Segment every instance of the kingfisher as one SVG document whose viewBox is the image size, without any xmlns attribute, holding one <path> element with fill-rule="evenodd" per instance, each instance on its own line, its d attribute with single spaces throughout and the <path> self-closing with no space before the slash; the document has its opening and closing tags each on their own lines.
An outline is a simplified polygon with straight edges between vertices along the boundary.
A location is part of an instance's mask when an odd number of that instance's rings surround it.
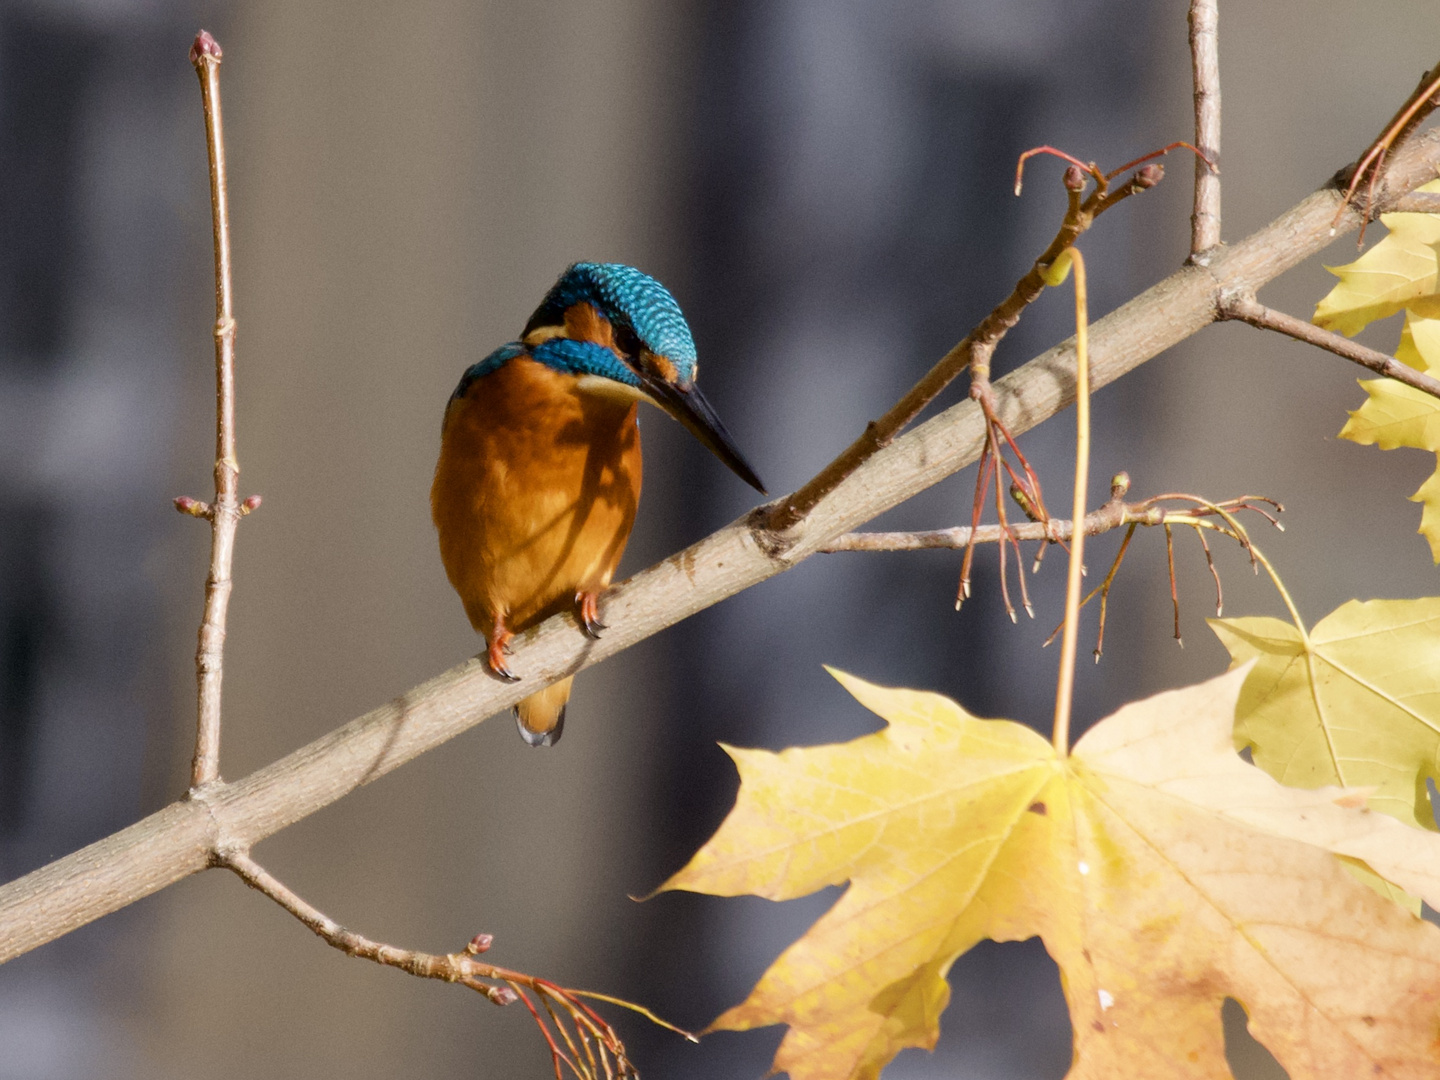
<svg viewBox="0 0 1440 1080">
<path fill-rule="evenodd" d="M 638 269 L 623 264 L 579 262 L 566 269 L 524 326 L 520 339 L 503 345 L 464 372 L 447 405 L 430 501 L 443 565 L 474 629 L 486 638 L 488 667 L 499 679 L 517 681 L 506 660 L 513 635 L 571 608 L 583 633 L 597 639 L 603 628 L 597 602 L 619 564 L 634 522 L 641 489 L 641 453 L 637 416 L 640 403 L 653 404 L 676 419 L 743 480 L 765 495 L 764 486 L 696 385 L 697 353 L 691 332 L 676 300 L 663 285 Z M 573 675 L 525 698 L 514 708 L 519 733 L 530 746 L 551 746 L 561 738 Z"/>
</svg>

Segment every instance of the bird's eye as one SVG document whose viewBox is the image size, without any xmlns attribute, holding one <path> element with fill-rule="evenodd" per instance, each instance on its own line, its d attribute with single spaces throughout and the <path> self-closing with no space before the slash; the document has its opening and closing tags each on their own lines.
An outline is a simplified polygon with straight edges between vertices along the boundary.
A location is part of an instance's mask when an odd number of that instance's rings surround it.
<svg viewBox="0 0 1440 1080">
<path fill-rule="evenodd" d="M 639 357 L 642 347 L 638 336 L 628 322 L 621 320 L 614 320 L 612 324 L 616 346 L 624 356 L 634 359 Z"/>
</svg>

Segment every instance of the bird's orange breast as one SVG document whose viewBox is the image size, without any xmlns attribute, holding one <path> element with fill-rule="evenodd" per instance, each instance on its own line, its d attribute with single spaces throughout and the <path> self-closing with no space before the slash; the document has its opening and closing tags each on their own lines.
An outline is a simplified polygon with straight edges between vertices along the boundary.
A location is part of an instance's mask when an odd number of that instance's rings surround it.
<svg viewBox="0 0 1440 1080">
<path fill-rule="evenodd" d="M 597 592 L 607 586 L 619 562 L 634 521 L 641 485 L 641 456 L 635 404 L 580 392 L 577 379 L 522 356 L 472 383 L 447 409 L 431 501 L 444 566 L 475 630 L 489 634 L 498 616 L 517 632 L 572 604 L 577 591 Z"/>
</svg>

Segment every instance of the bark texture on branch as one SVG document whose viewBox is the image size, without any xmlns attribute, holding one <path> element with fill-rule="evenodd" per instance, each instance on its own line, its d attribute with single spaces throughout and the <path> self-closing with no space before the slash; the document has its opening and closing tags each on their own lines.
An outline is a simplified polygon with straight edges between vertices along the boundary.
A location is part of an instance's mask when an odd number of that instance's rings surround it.
<svg viewBox="0 0 1440 1080">
<path fill-rule="evenodd" d="M 1194 208 L 1192 214 L 1192 259 L 1203 261 L 1205 254 L 1221 242 L 1221 192 L 1219 175 L 1221 131 L 1221 96 L 1218 51 L 1218 0 L 1192 0 L 1189 16 L 1189 31 L 1194 89 L 1195 145 L 1199 151 L 1195 165 Z"/>
<path fill-rule="evenodd" d="M 569 617 L 556 617 L 517 639 L 514 659 L 525 679 L 514 686 L 497 681 L 479 658 L 458 666 L 241 780 L 215 786 L 0 888 L 0 963 L 206 867 L 217 846 L 245 849 L 445 741 L 559 677 L 605 659 L 670 625 L 793 566 L 831 541 L 974 461 L 981 451 L 985 427 L 979 407 L 967 400 L 895 440 L 845 480 L 792 529 L 780 535 L 760 529 L 764 507 L 619 585 L 607 599 L 608 632 L 599 642 L 584 638 Z M 1327 245 L 1340 195 L 1327 186 L 1253 235 L 1217 253 L 1210 267 L 1187 266 L 1093 325 L 1090 336 L 1092 386 L 1099 389 L 1217 319 L 1222 295 L 1256 289 Z M 1074 398 L 1074 353 L 1071 341 L 1047 351 L 995 384 L 1000 419 L 1013 431 L 1022 433 L 1066 407 Z M 1404 193 L 1440 174 L 1440 133 L 1416 138 L 1396 156 L 1387 175 L 1390 192 Z M 1360 214 L 1350 209 L 1342 215 L 1342 232 L 1358 227 Z"/>
</svg>

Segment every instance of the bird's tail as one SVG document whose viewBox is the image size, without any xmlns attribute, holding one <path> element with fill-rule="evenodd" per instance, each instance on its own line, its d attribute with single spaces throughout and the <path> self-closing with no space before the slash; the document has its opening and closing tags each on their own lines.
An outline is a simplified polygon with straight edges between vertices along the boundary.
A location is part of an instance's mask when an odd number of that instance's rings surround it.
<svg viewBox="0 0 1440 1080">
<path fill-rule="evenodd" d="M 518 730 L 523 739 L 531 746 L 551 746 L 558 742 L 562 735 L 567 705 L 573 681 L 573 676 L 561 680 L 520 701 L 514 709 Z"/>
</svg>

